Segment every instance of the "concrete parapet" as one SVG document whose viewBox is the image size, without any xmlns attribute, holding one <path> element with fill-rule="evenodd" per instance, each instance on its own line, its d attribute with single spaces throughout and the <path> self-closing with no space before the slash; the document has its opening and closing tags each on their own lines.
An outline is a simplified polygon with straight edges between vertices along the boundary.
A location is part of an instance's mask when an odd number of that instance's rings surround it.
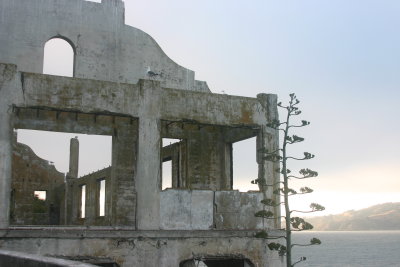
<svg viewBox="0 0 400 267">
<path fill-rule="evenodd" d="M 0 266 L 26 267 L 94 267 L 98 265 L 95 265 L 73 261 L 48 257 L 13 251 L 0 250 Z"/>
<path fill-rule="evenodd" d="M 255 212 L 263 209 L 263 205 L 259 202 L 263 199 L 263 194 L 260 192 L 219 191 L 203 190 L 192 190 L 168 189 L 160 193 L 160 228 L 166 230 L 208 230 L 212 229 L 231 230 L 249 230 L 264 229 L 264 224 L 263 220 L 254 216 Z"/>
</svg>

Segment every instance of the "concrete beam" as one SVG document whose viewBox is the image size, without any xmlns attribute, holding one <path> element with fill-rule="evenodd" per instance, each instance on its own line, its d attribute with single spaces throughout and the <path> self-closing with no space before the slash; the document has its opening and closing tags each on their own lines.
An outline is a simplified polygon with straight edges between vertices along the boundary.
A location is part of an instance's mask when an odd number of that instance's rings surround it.
<svg viewBox="0 0 400 267">
<path fill-rule="evenodd" d="M 123 114 L 136 117 L 143 113 L 143 96 L 140 91 L 140 84 L 145 83 L 145 79 L 135 85 L 83 79 L 61 77 L 28 73 L 22 73 L 23 79 L 23 89 L 25 96 L 24 107 L 45 107 L 92 113 L 98 112 Z M 189 91 L 161 88 L 150 97 L 153 101 L 158 98 L 163 99 L 155 109 L 159 119 L 175 121 L 192 122 L 203 124 L 221 125 L 237 127 L 255 127 L 266 123 L 265 116 L 267 106 L 263 106 L 260 99 Z M 158 82 L 147 80 L 150 88 Z"/>
</svg>

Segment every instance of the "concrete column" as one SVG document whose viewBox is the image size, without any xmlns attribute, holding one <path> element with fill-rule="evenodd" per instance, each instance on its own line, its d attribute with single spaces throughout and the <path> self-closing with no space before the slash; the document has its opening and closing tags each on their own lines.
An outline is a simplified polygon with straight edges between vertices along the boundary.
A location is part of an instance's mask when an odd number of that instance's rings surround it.
<svg viewBox="0 0 400 267">
<path fill-rule="evenodd" d="M 10 198 L 11 187 L 12 155 L 12 136 L 11 117 L 9 113 L 2 105 L 0 112 L 0 228 L 7 228 L 9 224 Z"/>
<path fill-rule="evenodd" d="M 137 180 L 136 178 L 137 202 L 136 224 L 138 230 L 155 230 L 159 229 L 160 213 L 160 183 L 161 175 L 160 171 L 161 147 L 161 124 L 159 119 L 161 90 L 159 82 L 151 81 L 146 81 L 140 80 L 140 86 L 141 102 L 139 119 L 138 142 Z"/>
<path fill-rule="evenodd" d="M 72 224 L 76 219 L 76 211 L 77 207 L 73 205 L 76 203 L 75 196 L 73 188 L 73 184 L 74 180 L 78 178 L 79 162 L 79 141 L 77 137 L 70 139 L 70 144 L 69 167 L 69 171 L 66 176 L 65 194 L 64 213 L 64 219 L 63 224 Z"/>
<path fill-rule="evenodd" d="M 69 169 L 69 173 L 70 178 L 76 178 L 78 177 L 79 163 L 79 141 L 77 137 L 73 138 L 71 138 L 70 143 L 70 150 Z"/>
<path fill-rule="evenodd" d="M 262 125 L 261 129 L 257 137 L 257 152 L 258 174 L 258 178 L 264 179 L 267 184 L 272 186 L 260 187 L 264 194 L 264 198 L 273 198 L 278 204 L 280 201 L 280 196 L 272 192 L 279 187 L 280 173 L 276 171 L 280 166 L 280 162 L 272 162 L 264 159 L 265 155 L 263 152 L 264 148 L 267 151 L 275 151 L 279 149 L 279 131 L 266 126 L 267 123 L 279 119 L 277 107 L 277 96 L 272 94 L 258 94 L 257 97 L 265 111 L 265 125 Z M 273 211 L 278 219 L 280 215 L 280 207 L 275 207 Z M 280 228 L 280 220 L 276 219 L 274 222 L 274 228 Z"/>
<path fill-rule="evenodd" d="M 226 143 L 222 145 L 224 146 L 223 160 L 223 166 L 221 186 L 221 190 L 231 190 L 233 186 L 233 157 L 232 153 L 233 153 L 232 143 Z"/>
<path fill-rule="evenodd" d="M 9 224 L 10 200 L 12 172 L 12 142 L 13 138 L 12 115 L 12 110 L 11 105 L 16 104 L 15 100 L 18 99 L 19 94 L 16 87 L 22 85 L 17 83 L 17 67 L 14 65 L 4 64 L 0 64 L 0 228 L 7 228 Z"/>
<path fill-rule="evenodd" d="M 112 219 L 112 224 L 126 226 L 135 226 L 136 217 L 136 200 L 137 196 L 135 188 L 137 139 L 137 122 L 133 121 L 129 118 L 126 119 L 120 118 L 116 120 L 117 127 L 112 139 L 112 158 L 111 183 L 111 205 L 105 213 L 111 215 Z"/>
</svg>

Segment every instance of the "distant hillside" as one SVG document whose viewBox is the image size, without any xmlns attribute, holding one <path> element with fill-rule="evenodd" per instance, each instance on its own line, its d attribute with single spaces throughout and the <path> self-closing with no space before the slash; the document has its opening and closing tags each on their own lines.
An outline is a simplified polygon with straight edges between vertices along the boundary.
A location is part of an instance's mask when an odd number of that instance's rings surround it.
<svg viewBox="0 0 400 267">
<path fill-rule="evenodd" d="M 314 226 L 313 230 L 324 231 L 346 231 L 369 230 L 400 230 L 400 202 L 396 203 L 386 203 L 355 211 L 353 210 L 348 211 L 341 214 L 307 218 L 308 223 L 309 222 Z"/>
</svg>

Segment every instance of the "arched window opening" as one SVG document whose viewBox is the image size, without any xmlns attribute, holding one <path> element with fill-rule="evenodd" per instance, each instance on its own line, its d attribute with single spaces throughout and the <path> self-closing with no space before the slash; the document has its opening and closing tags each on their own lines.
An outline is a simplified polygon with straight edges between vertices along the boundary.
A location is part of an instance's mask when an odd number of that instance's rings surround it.
<svg viewBox="0 0 400 267">
<path fill-rule="evenodd" d="M 74 50 L 70 43 L 65 40 L 61 38 L 53 38 L 46 42 L 44 49 L 43 74 L 47 74 L 70 77 L 74 77 Z"/>
</svg>

